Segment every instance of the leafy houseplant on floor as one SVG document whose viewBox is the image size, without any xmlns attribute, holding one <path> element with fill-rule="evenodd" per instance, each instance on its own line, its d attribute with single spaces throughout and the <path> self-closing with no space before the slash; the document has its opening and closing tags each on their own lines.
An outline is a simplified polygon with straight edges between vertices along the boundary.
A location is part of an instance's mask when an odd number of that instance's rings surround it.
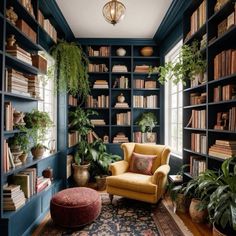
<svg viewBox="0 0 236 236">
<path fill-rule="evenodd" d="M 34 158 L 40 158 L 42 157 L 46 147 L 42 144 L 42 143 L 44 139 L 48 128 L 50 128 L 53 124 L 47 112 L 43 112 L 33 109 L 30 113 L 26 113 L 25 120 L 26 124 L 26 128 L 24 127 L 23 126 L 22 130 L 27 132 L 31 138 L 33 142 L 33 146 L 31 149 L 32 154 Z"/>
<path fill-rule="evenodd" d="M 88 68 L 88 60 L 82 49 L 79 45 L 74 42 L 69 43 L 61 40 L 58 44 L 51 48 L 51 52 L 52 56 L 55 60 L 55 77 L 58 78 L 58 86 L 60 91 L 66 92 L 66 91 L 73 95 L 78 95 L 82 98 L 86 98 L 89 93 Z"/>
<path fill-rule="evenodd" d="M 147 113 L 142 113 L 140 117 L 139 117 L 137 122 L 135 123 L 139 126 L 142 133 L 146 133 L 146 140 L 143 141 L 150 142 L 156 142 L 156 138 L 154 133 L 153 132 L 152 133 L 153 129 L 157 123 L 156 117 L 154 113 L 150 112 L 145 112 Z"/>
<path fill-rule="evenodd" d="M 115 155 L 108 153 L 107 154 L 107 150 L 106 146 L 101 139 L 99 139 L 92 143 L 91 154 L 91 166 L 90 171 L 92 179 L 93 178 L 95 178 L 97 185 L 98 190 L 104 190 L 106 187 L 106 176 L 108 176 L 109 172 L 109 165 L 114 162 L 122 159 L 119 155 Z"/>
</svg>

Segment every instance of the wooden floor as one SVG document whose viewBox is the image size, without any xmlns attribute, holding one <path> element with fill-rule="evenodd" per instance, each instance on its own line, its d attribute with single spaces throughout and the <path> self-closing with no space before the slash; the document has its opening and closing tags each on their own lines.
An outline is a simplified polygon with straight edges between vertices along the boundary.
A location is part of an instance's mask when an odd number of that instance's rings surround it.
<svg viewBox="0 0 236 236">
<path fill-rule="evenodd" d="M 200 224 L 194 223 L 191 221 L 191 216 L 190 218 L 189 214 L 177 213 L 177 216 L 181 219 L 177 221 L 182 223 L 184 223 L 184 224 L 193 235 L 194 236 L 212 236 L 212 231 L 210 227 L 208 225 L 204 224 Z M 44 218 L 40 224 L 37 228 L 33 233 L 32 236 L 38 236 L 46 223 L 50 218 L 50 213 L 48 213 Z M 173 211 L 173 206 L 171 202 L 168 198 L 166 198 L 162 201 L 166 201 L 164 205 L 168 206 L 169 210 L 172 211 Z M 101 191 L 104 192 L 106 191 Z M 182 219 L 182 222 L 181 221 Z"/>
</svg>

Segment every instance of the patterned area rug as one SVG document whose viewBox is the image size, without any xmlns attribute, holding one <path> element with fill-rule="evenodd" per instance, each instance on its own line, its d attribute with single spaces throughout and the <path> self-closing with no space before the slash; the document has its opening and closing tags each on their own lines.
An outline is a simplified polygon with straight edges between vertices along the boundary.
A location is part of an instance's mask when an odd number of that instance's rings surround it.
<svg viewBox="0 0 236 236">
<path fill-rule="evenodd" d="M 165 236 L 169 236 L 173 235 L 178 236 L 184 236 L 177 224 L 172 224 L 173 219 L 171 217 L 169 213 L 162 203 L 155 205 L 150 204 L 128 199 L 115 196 L 113 200 L 113 204 L 111 204 L 109 199 L 108 194 L 102 194 L 102 210 L 100 216 L 93 223 L 82 228 L 72 229 L 63 228 L 55 225 L 51 219 L 48 220 L 38 235 L 43 236 Z M 157 217 L 157 211 L 159 215 Z M 161 218 L 161 221 L 157 220 Z"/>
</svg>

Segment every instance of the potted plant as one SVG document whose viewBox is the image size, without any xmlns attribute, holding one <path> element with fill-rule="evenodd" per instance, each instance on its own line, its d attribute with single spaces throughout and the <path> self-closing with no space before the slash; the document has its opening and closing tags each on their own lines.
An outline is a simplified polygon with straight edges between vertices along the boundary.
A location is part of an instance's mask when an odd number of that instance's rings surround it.
<svg viewBox="0 0 236 236">
<path fill-rule="evenodd" d="M 52 47 L 51 52 L 52 56 L 55 60 L 55 78 L 58 78 L 58 84 L 59 90 L 64 92 L 68 91 L 67 92 L 73 95 L 78 95 L 82 98 L 86 98 L 90 91 L 89 87 L 88 74 L 88 60 L 80 45 L 74 42 L 69 43 L 65 41 L 60 41 L 58 44 Z"/>
<path fill-rule="evenodd" d="M 236 174 L 235 170 L 236 158 L 234 157 L 223 162 L 221 167 L 221 171 L 217 179 L 218 186 L 215 191 L 211 194 L 208 206 L 207 205 L 210 220 L 213 224 L 213 235 L 215 236 L 232 235 L 236 235 Z"/>
<path fill-rule="evenodd" d="M 156 142 L 156 137 L 154 133 L 153 132 L 152 133 L 153 129 L 157 123 L 157 120 L 155 114 L 151 112 L 145 112 L 147 113 L 142 113 L 140 117 L 139 117 L 137 122 L 135 123 L 139 126 L 142 133 L 146 133 L 146 140 L 144 141 L 151 142 Z"/>
<path fill-rule="evenodd" d="M 201 52 L 199 49 L 199 43 L 196 39 L 191 45 L 183 45 L 177 58 L 174 62 L 166 62 L 164 66 L 154 67 L 150 67 L 149 70 L 149 76 L 153 73 L 159 73 L 158 79 L 161 84 L 163 84 L 168 80 L 172 79 L 175 84 L 182 82 L 185 86 L 186 84 L 186 80 L 188 79 L 193 80 L 196 76 L 200 78 L 202 81 L 205 72 L 206 70 L 206 60 L 204 60 Z"/>
<path fill-rule="evenodd" d="M 74 172 L 73 175 L 75 181 L 78 186 L 86 186 L 88 182 L 90 177 L 89 172 L 88 170 L 90 166 L 91 154 L 91 144 L 90 144 L 85 140 L 81 140 L 78 144 L 77 150 L 74 157 L 75 162 L 72 164 Z"/>
<path fill-rule="evenodd" d="M 47 112 L 43 112 L 33 109 L 30 113 L 26 113 L 25 120 L 26 124 L 26 128 L 28 128 L 28 132 L 33 142 L 33 146 L 31 150 L 33 157 L 37 158 L 41 158 L 42 157 L 46 147 L 42 144 L 42 143 L 44 139 L 48 128 L 50 128 L 53 124 Z M 23 130 L 25 130 L 24 127 Z"/>
<path fill-rule="evenodd" d="M 121 160 L 121 158 L 119 155 L 115 155 L 108 153 L 107 154 L 107 150 L 106 146 L 101 139 L 96 140 L 92 145 L 91 143 L 91 162 L 90 160 L 91 166 L 90 171 L 92 179 L 93 178 L 95 178 L 98 190 L 104 190 L 106 187 L 106 178 L 109 174 L 109 165 L 114 162 L 117 161 Z"/>
</svg>

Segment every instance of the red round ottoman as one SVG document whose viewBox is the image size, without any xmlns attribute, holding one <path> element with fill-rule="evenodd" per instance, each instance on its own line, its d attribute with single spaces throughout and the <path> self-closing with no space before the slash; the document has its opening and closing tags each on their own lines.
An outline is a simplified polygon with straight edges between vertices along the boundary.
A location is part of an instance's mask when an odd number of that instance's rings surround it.
<svg viewBox="0 0 236 236">
<path fill-rule="evenodd" d="M 76 227 L 88 224 L 95 220 L 99 216 L 101 209 L 101 198 L 99 194 L 94 190 L 89 188 L 81 187 L 77 187 L 75 188 L 71 188 L 63 190 L 54 195 L 51 200 L 50 205 L 50 209 L 51 217 L 55 223 L 61 226 L 68 227 Z"/>
</svg>

